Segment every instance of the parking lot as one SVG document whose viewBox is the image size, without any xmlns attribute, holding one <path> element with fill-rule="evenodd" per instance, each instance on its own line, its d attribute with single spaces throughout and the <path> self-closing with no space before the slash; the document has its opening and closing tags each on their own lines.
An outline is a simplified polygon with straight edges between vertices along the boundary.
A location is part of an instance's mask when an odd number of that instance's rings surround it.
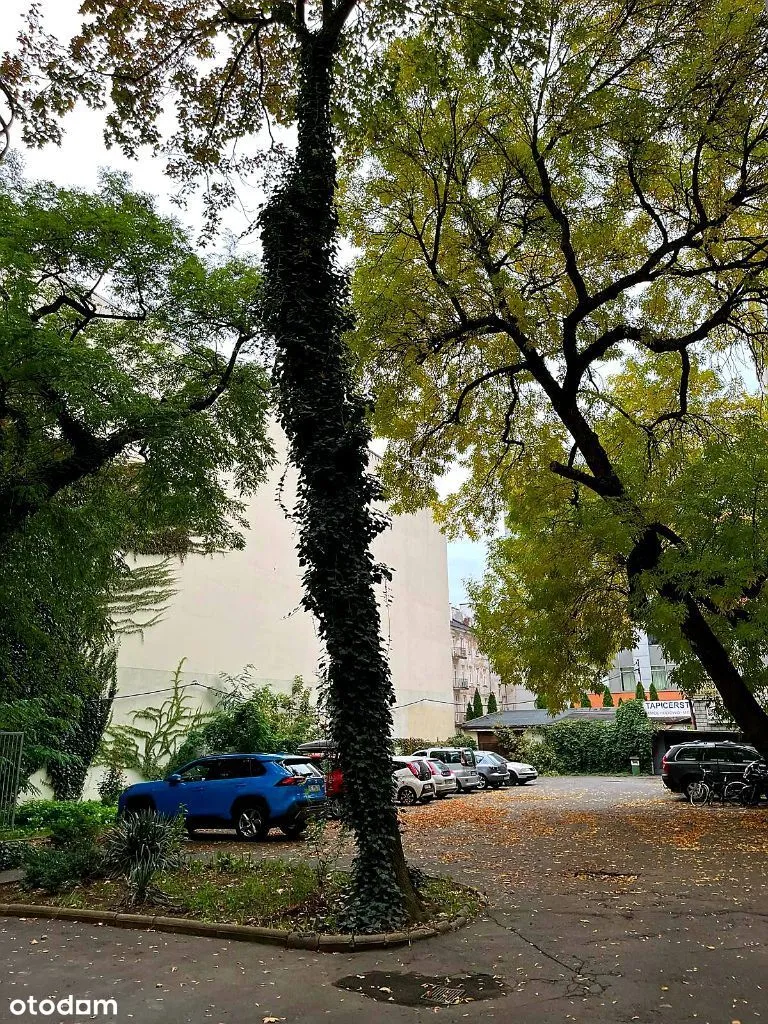
<svg viewBox="0 0 768 1024">
<path fill-rule="evenodd" d="M 533 785 L 451 798 L 402 810 L 404 838 L 411 862 L 431 872 L 450 874 L 487 892 L 488 912 L 461 931 L 400 950 L 329 956 L 194 938 L 51 922 L 9 920 L 1 923 L 0 954 L 8 969 L 2 980 L 3 996 L 71 991 L 73 977 L 97 995 L 115 995 L 122 1020 L 228 1024 L 275 1019 L 286 1024 L 359 1024 L 360 1019 L 394 1023 L 433 1020 L 436 1010 L 390 1005 L 333 987 L 341 977 L 376 969 L 431 974 L 482 971 L 502 979 L 508 994 L 496 1000 L 441 1009 L 436 1013 L 445 1021 L 598 1022 L 609 1024 L 661 1021 L 713 1024 L 753 1021 L 768 1017 L 768 815 L 765 810 L 717 806 L 696 809 L 663 790 L 660 779 L 545 778 Z M 269 841 L 248 847 L 263 856 L 304 856 L 304 847 L 273 834 Z M 222 840 L 194 843 L 201 852 Z"/>
</svg>

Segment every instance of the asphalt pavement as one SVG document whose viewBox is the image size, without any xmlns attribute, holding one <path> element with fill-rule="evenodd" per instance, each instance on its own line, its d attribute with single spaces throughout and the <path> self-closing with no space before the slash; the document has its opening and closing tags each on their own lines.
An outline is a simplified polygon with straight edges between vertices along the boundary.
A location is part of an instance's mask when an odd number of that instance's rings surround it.
<svg viewBox="0 0 768 1024">
<path fill-rule="evenodd" d="M 731 1023 L 768 1019 L 768 916 L 766 864 L 767 811 L 724 808 L 693 809 L 661 790 L 658 779 L 545 779 L 531 786 L 443 801 L 405 813 L 405 841 L 411 860 L 431 871 L 449 874 L 485 889 L 491 902 L 486 914 L 461 931 L 401 949 L 354 954 L 313 954 L 254 945 L 41 920 L 0 920 L 0 1020 L 38 1020 L 42 1014 L 12 1014 L 29 998 L 115 999 L 117 1016 L 47 1015 L 53 1021 L 100 1019 L 227 1024 L 347 1022 L 498 1021 L 522 1023 L 566 1021 Z M 375 971 L 451 979 L 475 972 L 494 977 L 504 988 L 503 996 L 446 1007 L 396 1005 L 380 985 L 377 1001 L 333 983 Z M 282 844 L 265 844 L 265 856 Z"/>
</svg>

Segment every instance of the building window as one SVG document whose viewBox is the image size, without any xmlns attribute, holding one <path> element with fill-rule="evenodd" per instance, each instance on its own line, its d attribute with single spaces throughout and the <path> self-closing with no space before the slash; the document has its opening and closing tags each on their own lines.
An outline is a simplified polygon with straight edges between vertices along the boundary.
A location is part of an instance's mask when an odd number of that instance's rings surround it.
<svg viewBox="0 0 768 1024">
<path fill-rule="evenodd" d="M 621 668 L 621 687 L 622 691 L 631 691 L 636 688 L 635 677 L 635 672 L 633 668 Z"/>
<path fill-rule="evenodd" d="M 651 666 L 651 681 L 657 689 L 661 688 L 664 689 L 668 688 L 668 670 L 665 666 L 656 667 Z"/>
</svg>

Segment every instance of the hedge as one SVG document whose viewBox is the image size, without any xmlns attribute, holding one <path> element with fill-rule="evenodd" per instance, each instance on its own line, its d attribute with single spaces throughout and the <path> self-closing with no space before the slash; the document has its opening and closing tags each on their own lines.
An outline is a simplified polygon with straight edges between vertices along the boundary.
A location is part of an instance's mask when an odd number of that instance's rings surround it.
<svg viewBox="0 0 768 1024">
<path fill-rule="evenodd" d="M 593 720 L 573 721 L 565 720 L 517 733 L 506 727 L 498 727 L 495 731 L 501 752 L 512 759 L 530 763 L 540 772 L 562 774 L 609 774 L 630 772 L 630 757 L 639 756 L 642 771 L 650 772 L 652 765 L 652 740 L 653 730 L 641 701 L 634 699 L 625 701 L 617 708 L 615 721 L 609 723 Z"/>
</svg>

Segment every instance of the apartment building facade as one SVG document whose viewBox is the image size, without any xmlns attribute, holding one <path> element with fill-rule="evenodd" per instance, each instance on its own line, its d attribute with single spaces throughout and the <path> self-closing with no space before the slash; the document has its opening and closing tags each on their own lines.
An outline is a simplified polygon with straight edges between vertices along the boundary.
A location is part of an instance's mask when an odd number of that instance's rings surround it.
<svg viewBox="0 0 768 1024">
<path fill-rule="evenodd" d="M 284 475 L 285 441 L 276 431 L 275 442 L 282 456 L 264 486 L 250 499 L 246 512 L 249 527 L 244 550 L 204 556 L 189 556 L 175 565 L 176 593 L 160 622 L 141 635 L 125 636 L 118 657 L 118 691 L 113 710 L 113 722 L 130 722 L 132 712 L 160 704 L 169 697 L 173 673 L 183 658 L 181 680 L 194 704 L 207 711 L 214 705 L 222 685 L 221 672 L 237 675 L 250 665 L 251 679 L 259 685 L 267 684 L 280 691 L 288 691 L 296 675 L 316 686 L 322 649 L 313 617 L 301 608 L 301 572 L 295 552 L 297 525 L 285 515 L 295 492 L 295 474 L 290 470 Z M 448 601 L 447 543 L 428 512 L 393 517 L 391 526 L 374 541 L 374 558 L 393 569 L 393 577 L 378 592 L 384 643 L 387 649 L 396 697 L 393 713 L 395 736 L 447 737 L 455 730 L 452 691 L 451 634 L 445 611 Z M 85 791 L 92 793 L 102 771 L 96 770 Z"/>
<path fill-rule="evenodd" d="M 480 650 L 474 630 L 471 609 L 465 605 L 450 605 L 451 648 L 453 665 L 453 693 L 455 721 L 458 726 L 466 720 L 467 705 L 473 698 L 476 689 L 479 693 L 485 710 L 487 710 L 490 693 L 494 694 L 499 710 L 518 710 L 534 706 L 535 697 L 522 683 L 502 680 L 498 673 L 494 672 L 488 657 Z"/>
</svg>

